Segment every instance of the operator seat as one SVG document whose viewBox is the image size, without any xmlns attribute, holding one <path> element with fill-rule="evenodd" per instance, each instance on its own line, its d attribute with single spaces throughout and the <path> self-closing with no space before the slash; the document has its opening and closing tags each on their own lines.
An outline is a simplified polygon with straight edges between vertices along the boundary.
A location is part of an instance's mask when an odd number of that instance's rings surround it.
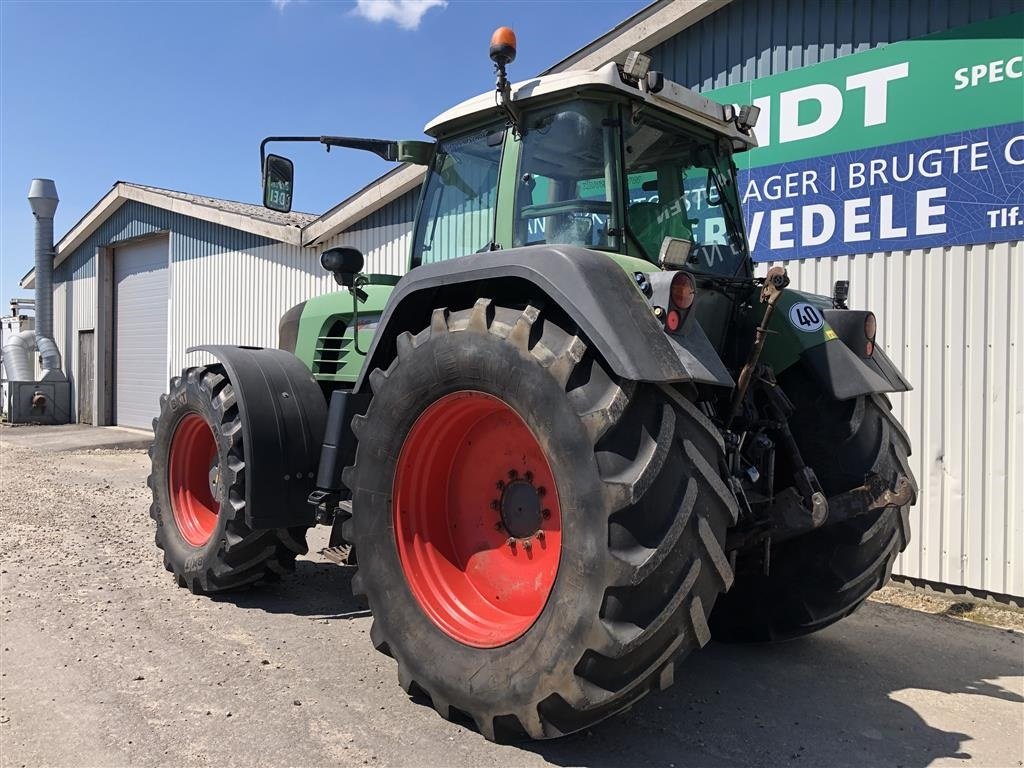
<svg viewBox="0 0 1024 768">
<path fill-rule="evenodd" d="M 640 201 L 630 204 L 626 212 L 630 230 L 642 246 L 650 259 L 656 262 L 665 236 L 693 241 L 691 225 L 696 222 L 687 218 L 684 212 L 673 215 L 669 208 L 657 202 Z"/>
</svg>

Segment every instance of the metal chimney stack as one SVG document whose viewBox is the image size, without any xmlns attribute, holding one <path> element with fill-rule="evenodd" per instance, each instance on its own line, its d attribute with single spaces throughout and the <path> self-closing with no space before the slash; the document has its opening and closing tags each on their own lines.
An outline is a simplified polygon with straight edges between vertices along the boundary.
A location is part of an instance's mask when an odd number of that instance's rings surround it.
<svg viewBox="0 0 1024 768">
<path fill-rule="evenodd" d="M 53 300 L 54 216 L 59 200 L 53 179 L 32 179 L 28 196 L 29 202 L 36 220 L 35 227 L 35 278 L 36 296 L 35 311 L 36 333 L 37 339 L 42 338 L 53 340 Z"/>
<path fill-rule="evenodd" d="M 67 424 L 70 420 L 70 384 L 62 369 L 61 356 L 53 337 L 54 215 L 59 201 L 54 181 L 47 179 L 32 179 L 28 197 L 36 221 L 35 228 L 35 330 L 12 334 L 4 345 L 4 364 L 9 376 L 5 384 L 4 408 L 11 423 Z M 41 372 L 37 379 L 32 347 L 38 352 Z"/>
</svg>

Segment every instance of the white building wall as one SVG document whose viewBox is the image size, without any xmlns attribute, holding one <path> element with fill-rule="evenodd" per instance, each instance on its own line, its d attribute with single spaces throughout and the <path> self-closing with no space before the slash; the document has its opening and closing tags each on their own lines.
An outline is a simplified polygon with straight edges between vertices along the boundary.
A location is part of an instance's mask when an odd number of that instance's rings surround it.
<svg viewBox="0 0 1024 768">
<path fill-rule="evenodd" d="M 72 384 L 70 410 L 72 421 L 77 421 L 77 368 L 79 340 L 78 335 L 80 330 L 96 330 L 96 279 L 95 260 L 86 259 L 69 265 L 65 271 L 69 278 L 54 281 L 53 322 L 54 340 L 61 353 L 64 372 Z"/>
<path fill-rule="evenodd" d="M 212 358 L 204 353 L 186 354 L 187 348 L 202 344 L 220 344 L 276 347 L 278 342 L 278 320 L 289 308 L 309 298 L 339 288 L 320 266 L 318 252 L 280 243 L 272 243 L 239 250 L 227 250 L 196 258 L 172 258 L 170 276 L 169 375 L 178 375 L 184 367 L 212 362 Z M 179 234 L 171 232 L 172 241 Z M 177 251 L 172 242 L 172 254 Z"/>
<path fill-rule="evenodd" d="M 364 272 L 401 275 L 406 271 L 411 235 L 410 224 L 387 225 L 342 233 L 316 249 L 276 243 L 191 256 L 186 236 L 172 231 L 171 254 L 169 375 L 177 375 L 184 367 L 212 362 L 212 358 L 206 353 L 185 354 L 187 348 L 201 344 L 226 344 L 276 347 L 278 340 L 278 322 L 281 316 L 294 305 L 318 295 L 343 290 L 319 264 L 320 253 L 330 247 L 349 245 L 359 248 L 366 258 Z"/>
<path fill-rule="evenodd" d="M 327 242 L 325 249 L 342 245 L 349 245 L 357 248 L 363 253 L 366 260 L 364 270 L 369 273 L 404 275 L 407 270 L 412 238 L 412 222 L 386 224 L 370 229 L 352 230 L 341 233 Z"/>
<path fill-rule="evenodd" d="M 910 462 L 921 488 L 918 502 L 911 512 L 912 538 L 907 550 L 899 557 L 893 571 L 899 575 L 1008 595 L 1024 596 L 1024 309 L 1024 244 L 1013 242 L 783 262 L 795 288 L 829 296 L 835 279 L 850 280 L 850 308 L 871 309 L 879 318 L 879 336 L 885 350 L 914 386 L 911 392 L 892 396 L 894 411 L 910 435 L 914 451 Z"/>
</svg>

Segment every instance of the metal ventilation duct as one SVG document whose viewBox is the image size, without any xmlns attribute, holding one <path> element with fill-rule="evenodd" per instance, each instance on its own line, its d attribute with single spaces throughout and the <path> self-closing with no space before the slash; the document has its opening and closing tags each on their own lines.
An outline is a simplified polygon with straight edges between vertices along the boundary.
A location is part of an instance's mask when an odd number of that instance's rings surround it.
<svg viewBox="0 0 1024 768">
<path fill-rule="evenodd" d="M 53 339 L 53 259 L 54 253 L 53 230 L 53 219 L 59 200 L 54 182 L 48 179 L 32 179 L 28 197 L 35 219 L 35 244 L 36 332 L 39 337 Z"/>
<path fill-rule="evenodd" d="M 3 345 L 3 364 L 7 381 L 33 381 L 35 377 L 35 370 L 32 358 L 32 354 L 35 343 L 35 331 L 27 330 L 8 335 Z"/>
<path fill-rule="evenodd" d="M 28 199 L 36 220 L 35 229 L 35 325 L 36 345 L 42 356 L 43 379 L 61 377 L 61 357 L 53 339 L 53 308 L 54 216 L 59 200 L 54 180 L 37 178 L 31 181 Z"/>
</svg>

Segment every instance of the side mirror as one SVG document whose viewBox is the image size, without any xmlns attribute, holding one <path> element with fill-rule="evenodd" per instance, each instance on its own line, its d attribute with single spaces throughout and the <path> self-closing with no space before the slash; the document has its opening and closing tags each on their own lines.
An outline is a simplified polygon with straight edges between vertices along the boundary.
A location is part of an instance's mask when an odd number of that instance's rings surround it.
<svg viewBox="0 0 1024 768">
<path fill-rule="evenodd" d="M 292 161 L 287 158 L 270 153 L 266 158 L 263 170 L 263 205 L 269 209 L 284 213 L 290 212 L 292 207 L 294 168 Z"/>
<path fill-rule="evenodd" d="M 364 258 L 362 253 L 354 247 L 343 246 L 325 250 L 320 257 L 322 267 L 333 275 L 338 284 L 348 287 L 353 286 L 355 277 L 364 267 Z"/>
</svg>

